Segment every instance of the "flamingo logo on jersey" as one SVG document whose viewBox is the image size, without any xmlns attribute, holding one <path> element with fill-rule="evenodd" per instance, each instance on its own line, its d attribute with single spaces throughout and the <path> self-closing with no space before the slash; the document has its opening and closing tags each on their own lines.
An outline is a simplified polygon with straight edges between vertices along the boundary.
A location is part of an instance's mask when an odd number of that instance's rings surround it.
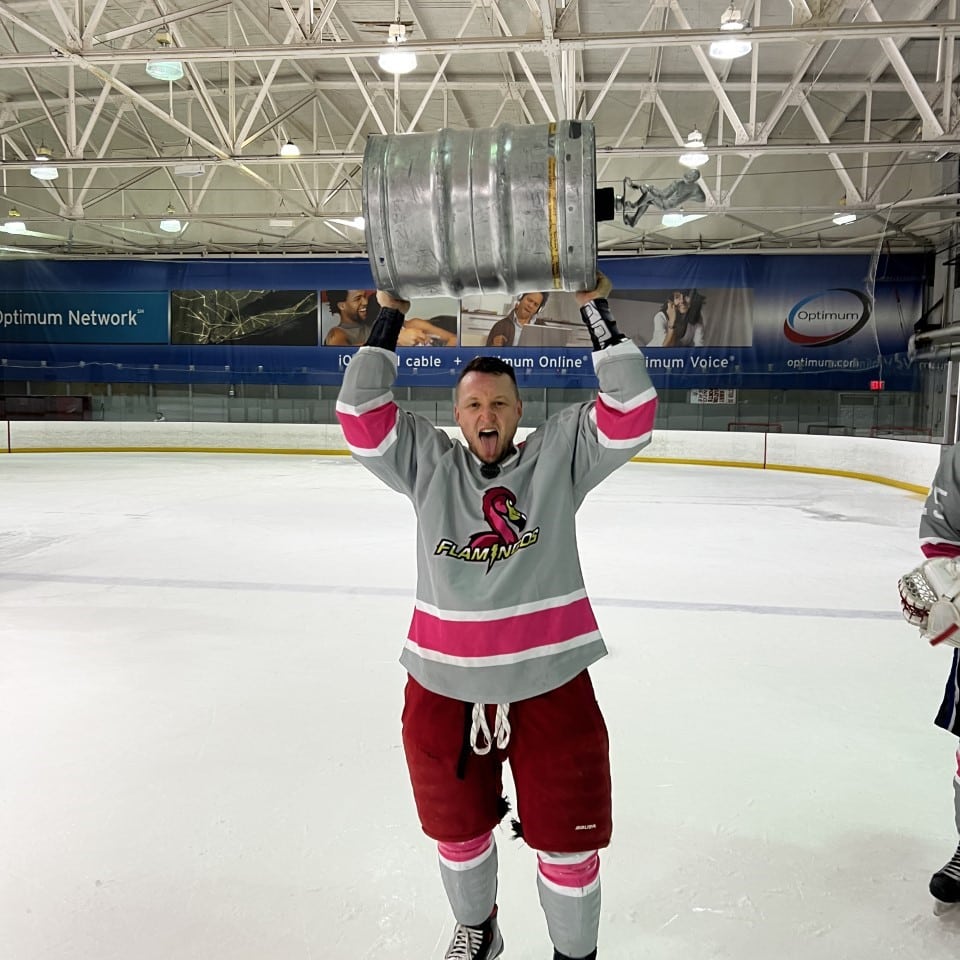
<svg viewBox="0 0 960 960">
<path fill-rule="evenodd" d="M 441 539 L 435 549 L 435 555 L 442 555 L 469 562 L 486 563 L 488 572 L 497 561 L 510 559 L 517 551 L 538 542 L 539 528 L 524 532 L 528 518 L 516 507 L 516 495 L 506 487 L 498 486 L 485 491 L 482 503 L 482 512 L 489 528 L 472 535 L 463 547 L 448 539 Z"/>
</svg>

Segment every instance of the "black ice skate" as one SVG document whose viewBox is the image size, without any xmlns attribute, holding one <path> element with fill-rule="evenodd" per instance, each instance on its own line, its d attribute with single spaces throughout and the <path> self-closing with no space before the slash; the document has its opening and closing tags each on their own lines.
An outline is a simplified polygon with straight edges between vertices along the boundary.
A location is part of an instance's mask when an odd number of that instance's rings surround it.
<svg viewBox="0 0 960 960">
<path fill-rule="evenodd" d="M 935 914 L 939 915 L 954 909 L 960 901 L 960 845 L 949 862 L 932 876 L 929 886 L 930 892 L 935 899 L 934 910 Z"/>
<path fill-rule="evenodd" d="M 457 923 L 451 942 L 445 955 L 445 960 L 493 960 L 503 953 L 503 940 L 499 931 L 497 920 L 497 910 L 495 906 L 493 913 L 483 924 L 475 927 Z"/>
</svg>

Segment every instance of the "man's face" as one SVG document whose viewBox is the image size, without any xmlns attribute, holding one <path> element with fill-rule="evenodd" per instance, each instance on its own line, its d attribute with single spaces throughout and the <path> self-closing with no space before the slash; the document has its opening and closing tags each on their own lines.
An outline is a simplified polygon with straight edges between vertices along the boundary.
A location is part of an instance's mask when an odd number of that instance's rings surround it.
<svg viewBox="0 0 960 960">
<path fill-rule="evenodd" d="M 472 371 L 463 378 L 458 387 L 454 412 L 456 421 L 462 432 L 470 450 L 484 463 L 496 463 L 511 446 L 522 414 L 522 403 L 512 379 L 507 374 L 495 374 Z"/>
<path fill-rule="evenodd" d="M 357 325 L 365 323 L 367 314 L 367 297 L 364 290 L 348 290 L 346 299 L 339 303 L 340 322 L 349 325 Z"/>
<path fill-rule="evenodd" d="M 515 312 L 516 319 L 522 324 L 527 324 L 536 315 L 543 303 L 543 295 L 538 292 L 532 292 L 523 295 L 516 305 Z"/>
</svg>

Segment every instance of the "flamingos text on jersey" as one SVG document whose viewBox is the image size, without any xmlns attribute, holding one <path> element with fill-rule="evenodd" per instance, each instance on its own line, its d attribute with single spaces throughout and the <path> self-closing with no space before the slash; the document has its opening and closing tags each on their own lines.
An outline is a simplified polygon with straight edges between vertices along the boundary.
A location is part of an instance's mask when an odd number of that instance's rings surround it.
<svg viewBox="0 0 960 960">
<path fill-rule="evenodd" d="M 460 546 L 450 539 L 441 539 L 435 549 L 435 555 L 444 555 L 465 561 L 487 563 L 488 572 L 496 561 L 510 558 L 518 551 L 537 542 L 539 534 L 539 527 L 523 533 L 527 518 L 516 506 L 516 497 L 507 487 L 497 486 L 485 491 L 482 503 L 483 516 L 491 529 L 473 534 L 465 546 Z"/>
</svg>

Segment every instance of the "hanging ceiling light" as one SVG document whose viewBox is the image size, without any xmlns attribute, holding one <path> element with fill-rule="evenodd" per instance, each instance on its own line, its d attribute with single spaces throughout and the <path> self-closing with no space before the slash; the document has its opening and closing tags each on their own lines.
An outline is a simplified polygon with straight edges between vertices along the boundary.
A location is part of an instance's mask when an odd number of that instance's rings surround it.
<svg viewBox="0 0 960 960">
<path fill-rule="evenodd" d="M 697 168 L 707 163 L 709 159 L 708 155 L 705 151 L 705 144 L 702 135 L 699 130 L 694 129 L 687 137 L 686 146 L 686 152 L 679 157 L 679 162 L 683 165 L 690 168 Z"/>
<path fill-rule="evenodd" d="M 184 75 L 184 70 L 182 62 L 178 60 L 155 59 L 148 61 L 145 69 L 148 75 L 156 79 L 171 82 L 182 79 Z M 167 28 L 163 27 L 155 36 L 156 41 L 161 48 L 172 46 L 173 39 Z"/>
<path fill-rule="evenodd" d="M 300 149 L 293 141 L 288 139 L 281 147 L 279 153 L 281 157 L 288 158 L 300 157 L 301 153 Z"/>
<path fill-rule="evenodd" d="M 31 176 L 42 181 L 48 181 L 57 179 L 59 175 L 58 167 L 47 164 L 31 167 L 29 171 Z"/>
<path fill-rule="evenodd" d="M 15 208 L 11 208 L 8 212 L 9 219 L 0 227 L 4 232 L 12 234 L 21 234 L 26 232 L 26 224 L 22 219 L 19 211 Z"/>
<path fill-rule="evenodd" d="M 152 60 L 147 62 L 146 69 L 147 74 L 156 79 L 171 82 L 182 79 L 184 75 L 184 70 L 182 62 L 178 60 Z"/>
<path fill-rule="evenodd" d="M 161 230 L 170 233 L 179 233 L 182 228 L 181 221 L 175 217 L 175 211 L 171 203 L 166 210 L 166 217 L 160 220 L 159 226 Z"/>
<path fill-rule="evenodd" d="M 409 73 L 416 68 L 417 64 L 416 56 L 413 52 L 401 49 L 402 45 L 406 43 L 406 28 L 404 24 L 398 21 L 390 24 L 386 48 L 381 53 L 378 59 L 378 64 L 382 70 L 397 75 Z"/>
<path fill-rule="evenodd" d="M 41 165 L 30 168 L 29 172 L 35 179 L 47 181 L 57 179 L 59 173 L 56 167 L 48 163 L 52 156 L 51 151 L 42 142 L 35 152 L 35 158 Z"/>
<path fill-rule="evenodd" d="M 737 36 L 731 36 L 712 42 L 709 49 L 709 56 L 716 59 L 727 60 L 736 59 L 749 53 L 752 48 L 751 42 L 743 37 Z M 748 29 L 749 23 L 743 18 L 740 10 L 735 8 L 732 2 L 721 18 L 720 30 L 726 33 L 736 34 Z"/>
</svg>

